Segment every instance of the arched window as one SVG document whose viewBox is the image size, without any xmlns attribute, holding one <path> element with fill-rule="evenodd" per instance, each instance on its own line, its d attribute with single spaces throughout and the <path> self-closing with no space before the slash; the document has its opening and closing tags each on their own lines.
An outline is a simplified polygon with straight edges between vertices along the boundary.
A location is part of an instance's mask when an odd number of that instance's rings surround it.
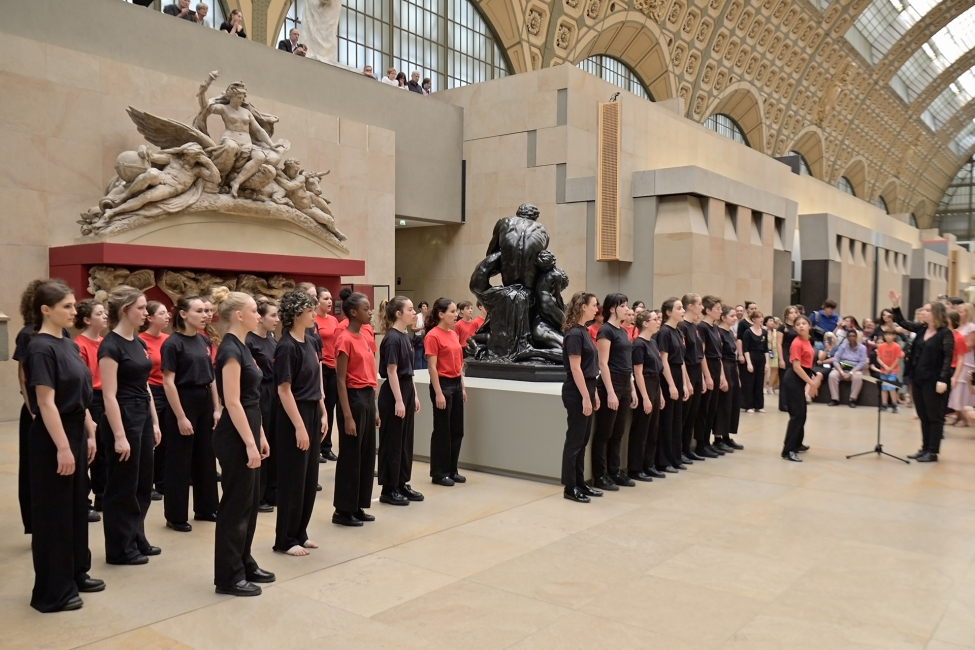
<svg viewBox="0 0 975 650">
<path fill-rule="evenodd" d="M 799 152 L 794 150 L 787 151 L 787 155 L 792 156 L 799 156 L 800 162 L 800 174 L 803 175 L 812 176 L 811 170 L 805 157 Z"/>
<path fill-rule="evenodd" d="M 874 205 L 885 212 L 889 214 L 889 209 L 886 201 L 883 196 L 879 196 L 874 200 Z"/>
<path fill-rule="evenodd" d="M 914 213 L 910 213 L 908 222 L 911 226 L 916 228 L 918 227 L 918 223 L 916 217 Z"/>
<path fill-rule="evenodd" d="M 405 72 L 408 78 L 415 69 L 422 77 L 430 77 L 433 91 L 446 89 L 505 76 L 509 73 L 509 65 L 491 30 L 470 0 L 346 0 L 342 5 L 338 33 L 338 61 L 358 69 L 371 64 L 376 75 L 383 75 L 389 66 Z"/>
<path fill-rule="evenodd" d="M 747 139 L 743 130 L 734 119 L 727 115 L 721 113 L 712 115 L 705 120 L 704 125 L 707 128 L 719 134 L 732 139 L 737 142 L 744 145 L 749 146 Z"/>
<path fill-rule="evenodd" d="M 837 183 L 837 187 L 843 192 L 855 197 L 856 195 L 852 184 L 849 179 L 845 176 L 841 176 Z"/>
<path fill-rule="evenodd" d="M 625 64 L 609 56 L 595 55 L 580 62 L 577 67 L 631 93 L 648 100 L 653 101 L 652 96 L 634 72 Z"/>
<path fill-rule="evenodd" d="M 956 235 L 959 240 L 967 240 L 975 238 L 975 161 L 969 160 L 957 173 L 946 190 L 939 204 L 933 221 L 939 228 L 942 233 L 951 233 Z"/>
</svg>

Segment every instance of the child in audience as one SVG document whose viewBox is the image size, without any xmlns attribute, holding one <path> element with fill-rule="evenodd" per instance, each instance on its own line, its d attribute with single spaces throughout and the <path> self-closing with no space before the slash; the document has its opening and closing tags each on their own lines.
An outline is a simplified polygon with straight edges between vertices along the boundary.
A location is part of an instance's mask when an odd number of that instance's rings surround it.
<svg viewBox="0 0 975 650">
<path fill-rule="evenodd" d="M 895 341 L 896 334 L 892 328 L 884 328 L 884 342 L 877 346 L 876 353 L 876 363 L 872 369 L 878 372 L 882 381 L 896 381 L 898 376 L 900 360 L 904 355 L 903 350 Z M 881 410 L 887 410 L 888 403 L 893 413 L 897 413 L 896 385 L 882 384 L 881 397 Z"/>
</svg>

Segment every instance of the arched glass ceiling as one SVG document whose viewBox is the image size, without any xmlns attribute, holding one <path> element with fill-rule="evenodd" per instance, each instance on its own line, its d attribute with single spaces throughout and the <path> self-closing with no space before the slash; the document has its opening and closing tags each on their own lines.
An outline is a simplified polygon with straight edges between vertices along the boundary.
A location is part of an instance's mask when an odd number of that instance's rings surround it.
<svg viewBox="0 0 975 650">
<path fill-rule="evenodd" d="M 975 70 L 968 70 L 952 83 L 929 105 L 921 116 L 931 129 L 938 130 L 961 108 L 975 97 Z"/>
<path fill-rule="evenodd" d="M 947 68 L 965 53 L 975 47 L 975 4 L 953 20 L 919 48 L 904 64 L 895 76 L 903 83 L 890 82 L 892 86 L 905 101 L 910 102 L 919 95 L 927 85 L 934 81 L 938 74 Z"/>
<path fill-rule="evenodd" d="M 956 155 L 966 155 L 975 145 L 975 120 L 968 123 L 956 137 L 951 142 L 950 146 Z"/>
<path fill-rule="evenodd" d="M 855 21 L 854 26 L 870 44 L 872 63 L 876 63 L 887 53 L 894 43 L 937 4 L 939 0 L 874 0 L 864 10 Z"/>
</svg>

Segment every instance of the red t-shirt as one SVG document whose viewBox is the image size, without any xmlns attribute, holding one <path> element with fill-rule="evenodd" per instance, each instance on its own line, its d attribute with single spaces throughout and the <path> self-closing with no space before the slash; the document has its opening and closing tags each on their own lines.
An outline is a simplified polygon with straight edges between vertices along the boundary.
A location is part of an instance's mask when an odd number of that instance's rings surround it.
<svg viewBox="0 0 975 650">
<path fill-rule="evenodd" d="M 339 323 L 335 316 L 328 314 L 323 317 L 316 314 L 314 318 L 322 343 L 322 363 L 328 367 L 334 369 L 335 365 L 335 353 L 336 331 Z"/>
<path fill-rule="evenodd" d="M 628 339 L 631 341 L 635 340 L 638 334 L 637 330 L 635 326 L 621 326 L 627 333 Z"/>
<path fill-rule="evenodd" d="M 375 342 L 375 334 L 373 329 L 370 324 L 363 324 L 360 329 L 360 333 L 365 337 L 369 344 L 372 352 L 377 353 L 378 349 Z M 347 331 L 349 324 L 349 320 L 345 319 L 337 323 L 336 328 L 338 330 L 342 330 Z M 337 340 L 337 336 L 338 332 L 336 332 L 336 342 Z"/>
<path fill-rule="evenodd" d="M 798 359 L 801 366 L 805 369 L 811 369 L 813 364 L 813 349 L 808 340 L 797 337 L 792 343 L 790 347 L 790 364 Z"/>
<path fill-rule="evenodd" d="M 148 383 L 154 386 L 163 386 L 163 378 L 161 370 L 161 347 L 169 335 L 161 332 L 159 336 L 153 336 L 147 331 L 139 334 L 139 338 L 146 344 L 148 355 L 153 364 Z"/>
<path fill-rule="evenodd" d="M 952 330 L 954 341 L 954 347 L 953 356 L 951 364 L 952 369 L 956 367 L 959 358 L 965 355 L 968 351 L 964 336 L 957 330 Z"/>
<path fill-rule="evenodd" d="M 340 329 L 335 338 L 335 353 L 337 358 L 339 354 L 345 354 L 348 358 L 346 385 L 350 388 L 357 389 L 370 387 L 374 388 L 378 386 L 376 375 L 375 358 L 367 336 L 362 334 L 363 327 L 358 335 L 350 332 L 346 329 Z"/>
<path fill-rule="evenodd" d="M 437 326 L 426 333 L 424 340 L 424 354 L 428 357 L 435 356 L 437 360 L 437 375 L 445 378 L 455 378 L 460 376 L 462 367 L 463 358 L 462 349 L 457 334 L 454 330 L 446 330 Z"/>
<path fill-rule="evenodd" d="M 903 349 L 896 343 L 887 343 L 885 342 L 878 345 L 876 352 L 878 360 L 887 367 L 896 368 L 897 360 L 904 356 Z"/>
<path fill-rule="evenodd" d="M 478 316 L 474 318 L 473 317 L 472 321 L 475 325 L 474 331 L 476 332 L 481 326 L 484 322 L 484 318 Z"/>
<path fill-rule="evenodd" d="M 592 340 L 594 344 L 597 342 L 597 337 L 599 329 L 601 326 L 601 324 L 594 323 L 589 325 L 587 329 Z"/>
<path fill-rule="evenodd" d="M 92 376 L 93 390 L 102 390 L 102 385 L 98 363 L 98 359 L 97 355 L 99 346 L 103 339 L 100 337 L 95 341 L 80 333 L 73 341 L 78 345 L 80 351 L 80 355 L 85 364 L 90 370 Z"/>
<path fill-rule="evenodd" d="M 457 321 L 455 325 L 454 330 L 457 334 L 461 347 L 466 347 L 467 339 L 474 334 L 479 326 L 473 318 L 469 323 L 462 320 Z"/>
</svg>

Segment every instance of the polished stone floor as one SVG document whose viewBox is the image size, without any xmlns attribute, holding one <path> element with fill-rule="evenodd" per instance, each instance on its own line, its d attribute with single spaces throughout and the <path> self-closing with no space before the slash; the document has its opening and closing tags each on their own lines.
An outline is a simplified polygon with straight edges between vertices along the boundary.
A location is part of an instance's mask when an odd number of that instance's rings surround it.
<svg viewBox="0 0 975 650">
<path fill-rule="evenodd" d="M 375 503 L 376 522 L 358 530 L 329 524 L 333 465 L 326 466 L 311 532 L 322 547 L 303 559 L 271 553 L 274 515 L 260 515 L 255 555 L 279 580 L 256 599 L 216 596 L 212 586 L 212 524 L 198 523 L 189 535 L 164 529 L 161 504 L 153 504 L 147 524 L 150 541 L 164 550 L 145 567 L 105 566 L 101 524 L 92 524 L 93 576 L 107 580 L 107 591 L 87 595 L 81 611 L 43 616 L 27 606 L 33 577 L 28 539 L 21 534 L 16 502 L 16 434 L 13 422 L 0 427 L 0 648 L 277 649 L 494 648 L 831 649 L 860 648 L 945 650 L 975 647 L 975 438 L 969 429 L 949 429 L 940 464 L 908 465 L 874 455 L 846 461 L 845 455 L 874 447 L 876 410 L 811 406 L 804 464 L 787 463 L 778 454 L 786 418 L 777 412 L 743 416 L 740 440 L 748 449 L 725 458 L 698 463 L 678 476 L 610 494 L 586 506 L 563 500 L 560 487 L 471 472 L 467 484 L 444 489 L 418 477 L 413 483 L 428 499 L 403 509 Z M 917 421 L 903 413 L 884 416 L 886 450 L 906 456 L 918 447 Z M 418 463 L 414 475 L 424 477 L 428 467 Z"/>
</svg>

